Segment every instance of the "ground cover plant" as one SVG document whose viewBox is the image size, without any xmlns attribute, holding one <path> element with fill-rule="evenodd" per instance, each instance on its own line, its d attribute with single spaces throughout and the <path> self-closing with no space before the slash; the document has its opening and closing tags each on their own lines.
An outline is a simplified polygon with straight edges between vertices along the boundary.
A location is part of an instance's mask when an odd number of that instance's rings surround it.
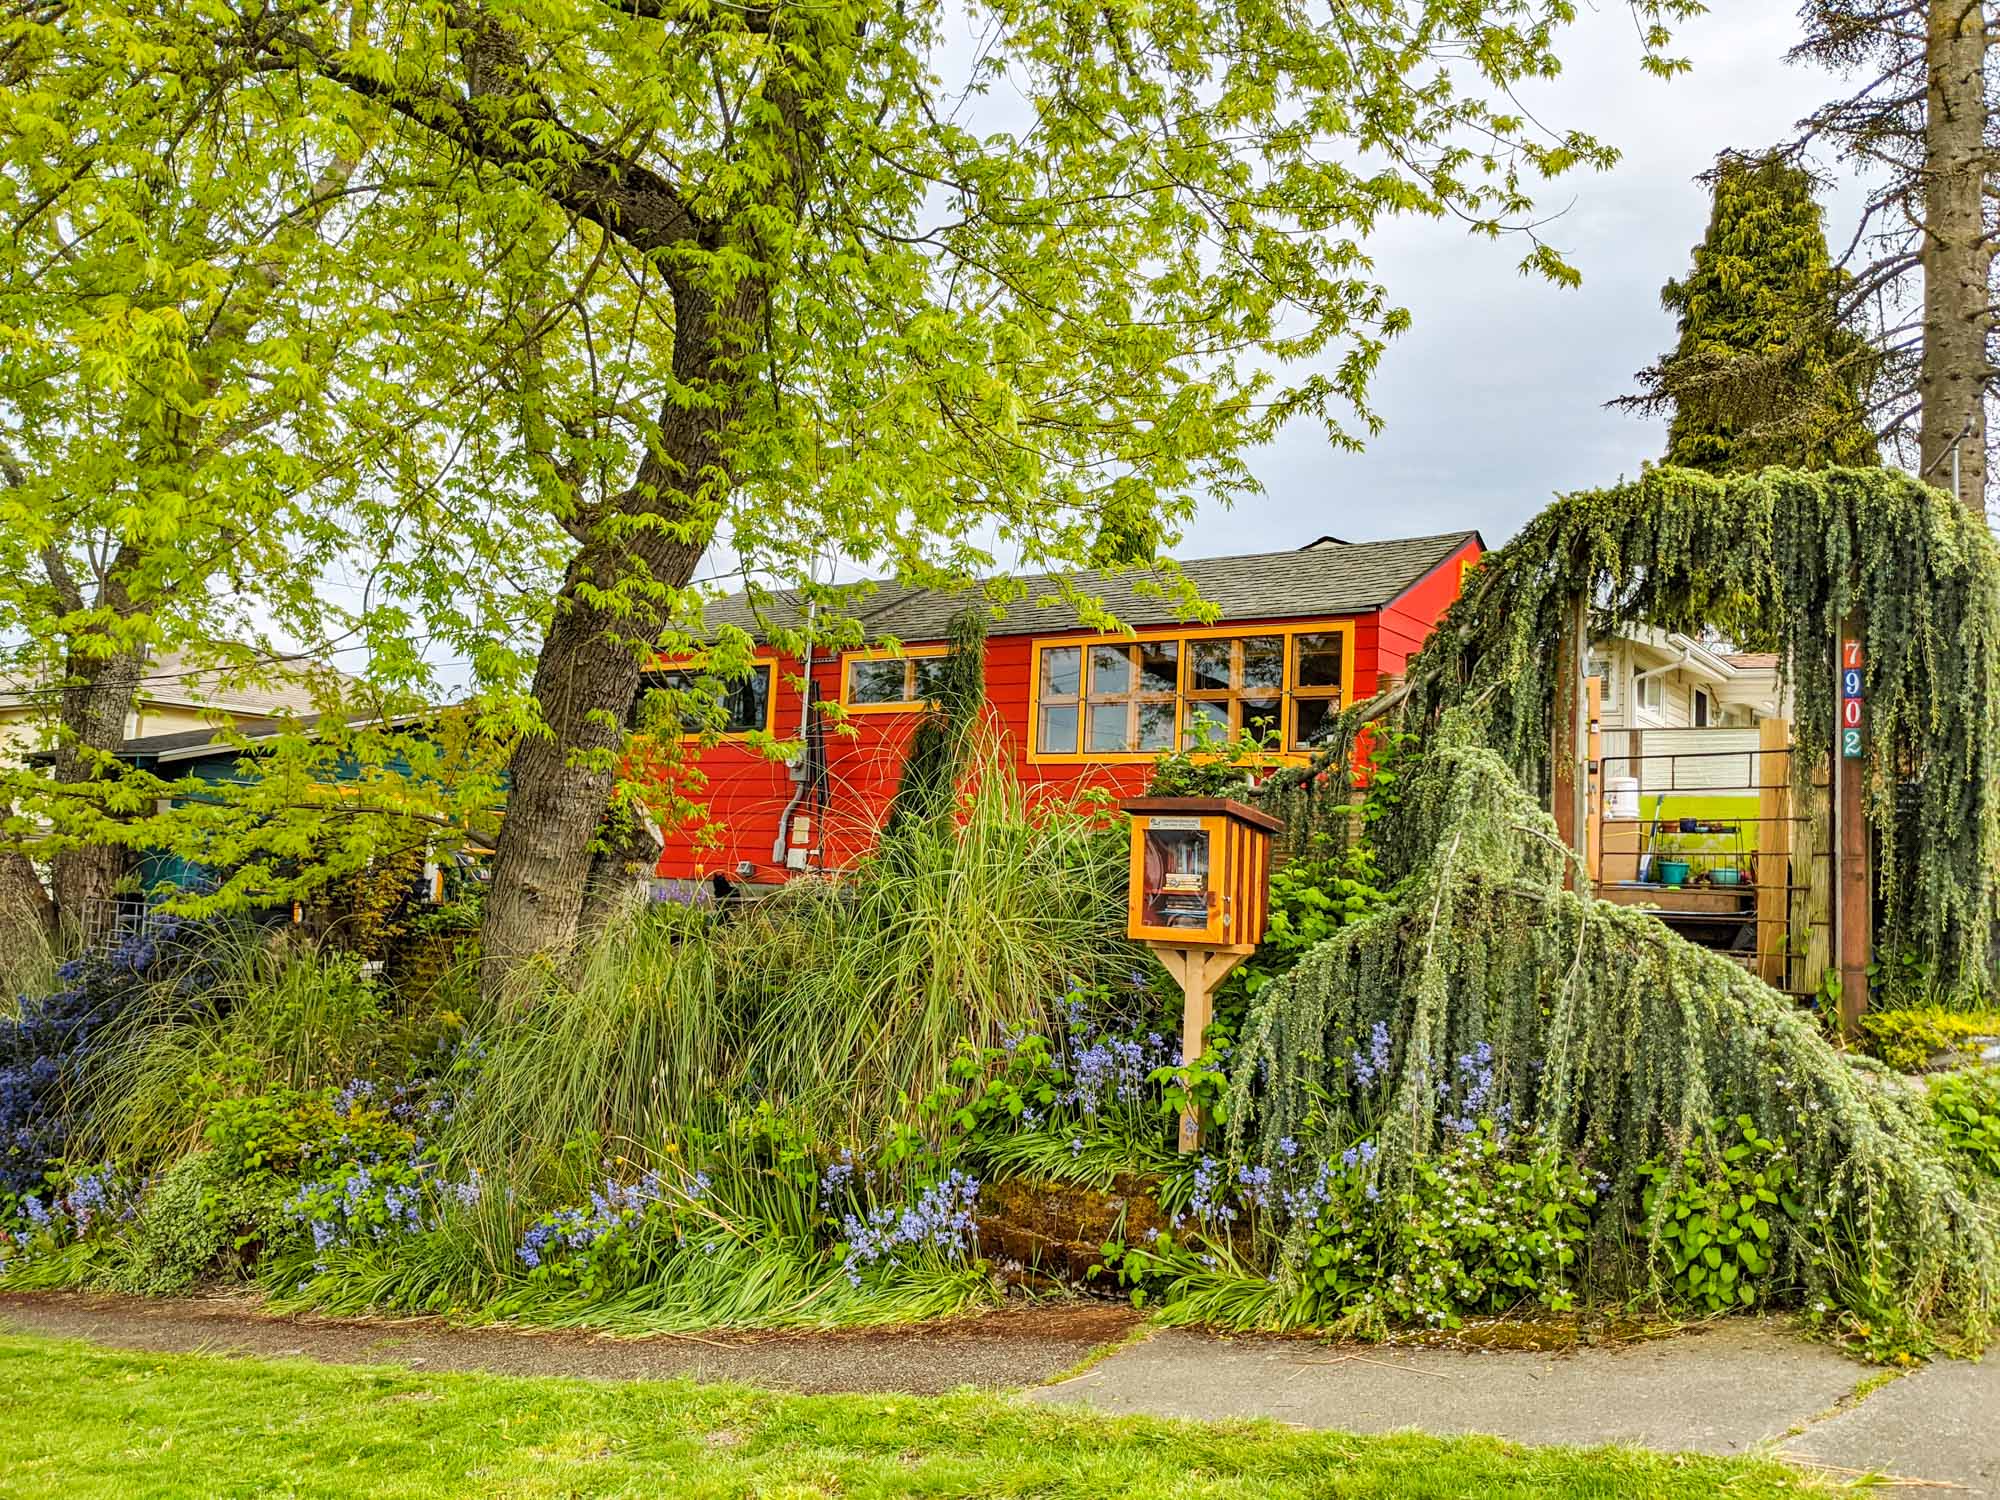
<svg viewBox="0 0 2000 1500">
<path fill-rule="evenodd" d="M 1167 1494 L 1223 1500 L 1305 1491 L 1324 1496 L 1490 1495 L 1524 1500 L 1616 1494 L 1687 1500 L 1808 1494 L 1817 1483 L 1776 1462 L 1594 1449 L 1525 1448 L 1487 1438 L 1367 1437 L 1289 1431 L 1268 1423 L 1217 1427 L 1061 1412 L 1000 1397 L 786 1396 L 687 1382 L 626 1384 L 324 1367 L 302 1363 L 123 1353 L 43 1339 L 0 1337 L 0 1385 L 40 1416 L 0 1434 L 0 1495 L 174 1493 L 328 1495 L 370 1500 L 473 1492 L 580 1498 L 656 1492 L 667 1479 L 676 1495 L 1077 1497 Z"/>
</svg>

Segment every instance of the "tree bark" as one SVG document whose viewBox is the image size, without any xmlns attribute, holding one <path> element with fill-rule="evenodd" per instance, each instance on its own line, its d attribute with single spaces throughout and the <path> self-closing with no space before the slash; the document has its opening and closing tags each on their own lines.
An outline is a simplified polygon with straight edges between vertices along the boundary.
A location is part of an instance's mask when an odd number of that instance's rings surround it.
<svg viewBox="0 0 2000 1500">
<path fill-rule="evenodd" d="M 628 806 L 610 819 L 600 847 L 594 855 L 578 926 L 579 938 L 587 942 L 641 903 L 664 849 L 664 837 L 658 824 L 640 807 Z"/>
<path fill-rule="evenodd" d="M 1955 490 L 1960 503 L 1984 515 L 1986 471 L 1984 396 L 1987 381 L 1993 251 L 1984 223 L 1986 93 L 1983 64 L 1987 47 L 1985 6 L 1972 0 L 1930 0 L 1928 13 L 1923 236 L 1924 340 L 1919 380 L 1921 474 L 1930 484 Z"/>
<path fill-rule="evenodd" d="M 0 848 L 0 984 L 16 973 L 21 960 L 53 944 L 56 937 L 56 911 L 52 900 L 28 857 L 18 849 Z M 0 818 L 9 815 L 13 809 L 0 803 Z"/>
<path fill-rule="evenodd" d="M 60 697 L 60 737 L 55 756 L 55 777 L 60 783 L 75 784 L 103 780 L 116 772 L 108 758 L 122 746 L 127 718 L 143 675 L 144 657 L 131 651 L 109 657 L 83 656 L 72 651 Z M 61 849 L 53 859 L 54 900 L 63 941 L 72 948 L 88 942 L 109 930 L 118 884 L 129 868 L 128 852 L 118 845 L 96 844 Z"/>
<path fill-rule="evenodd" d="M 733 399 L 703 413 L 667 403 L 635 484 L 612 509 L 613 531 L 602 523 L 570 564 L 540 655 L 532 689 L 546 732 L 524 736 L 512 757 L 506 810 L 498 837 L 481 937 L 490 990 L 522 961 L 536 955 L 565 956 L 575 944 L 593 861 L 592 846 L 614 790 L 616 767 L 644 667 L 668 622 L 658 600 L 688 585 L 714 531 L 721 433 L 739 408 Z M 717 327 L 750 328 L 762 294 L 746 287 L 719 318 L 713 302 L 697 293 L 676 296 L 675 376 L 682 388 L 718 389 Z"/>
</svg>

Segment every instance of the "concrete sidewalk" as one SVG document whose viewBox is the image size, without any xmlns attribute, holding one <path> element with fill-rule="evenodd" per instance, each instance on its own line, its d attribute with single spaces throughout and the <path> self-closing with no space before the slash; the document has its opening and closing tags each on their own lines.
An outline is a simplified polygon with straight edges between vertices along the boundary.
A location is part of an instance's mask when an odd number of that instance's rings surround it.
<svg viewBox="0 0 2000 1500">
<path fill-rule="evenodd" d="M 1435 1434 L 1485 1433 L 1529 1444 L 1621 1444 L 1728 1455 L 1770 1451 L 1825 1466 L 1958 1485 L 1971 1495 L 2000 1497 L 2000 1363 L 1941 1362 L 1875 1388 L 1880 1374 L 1772 1324 L 1735 1319 L 1707 1329 L 1657 1341 L 1555 1354 L 1327 1346 L 1284 1339 L 1229 1339 L 1167 1329 L 1110 1356 L 1076 1378 L 1033 1392 L 1030 1399 L 1200 1420 L 1265 1417 L 1300 1426 L 1372 1433 L 1412 1428 Z"/>
<path fill-rule="evenodd" d="M 0 1293 L 0 1330 L 78 1338 L 118 1347 L 619 1380 L 688 1377 L 788 1390 L 938 1393 L 966 1386 L 1021 1390 L 1026 1400 L 1203 1420 L 1266 1418 L 1298 1426 L 1370 1433 L 1412 1429 L 1443 1435 L 1486 1433 L 1527 1444 L 1621 1444 L 1728 1455 L 1766 1451 L 1849 1474 L 1880 1473 L 1943 1484 L 1946 1492 L 2000 1500 L 2000 1357 L 1981 1364 L 1942 1361 L 1883 1384 L 1883 1375 L 1769 1321 L 1736 1318 L 1660 1340 L 1551 1353 L 1417 1349 L 1143 1329 L 1131 1308 L 1105 1304 L 1043 1304 L 910 1329 L 613 1338 L 576 1331 L 452 1327 L 437 1320 L 273 1318 L 246 1297 L 158 1299 L 63 1293 Z M 1060 1373 L 1137 1333 L 1072 1379 Z"/>
</svg>

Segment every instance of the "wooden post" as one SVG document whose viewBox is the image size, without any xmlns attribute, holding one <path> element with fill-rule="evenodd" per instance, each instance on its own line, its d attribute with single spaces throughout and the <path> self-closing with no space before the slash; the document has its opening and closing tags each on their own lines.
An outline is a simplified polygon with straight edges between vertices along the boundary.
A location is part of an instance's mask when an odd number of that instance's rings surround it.
<svg viewBox="0 0 2000 1500">
<path fill-rule="evenodd" d="M 1768 984 L 1784 989 L 1788 978 L 1787 948 L 1790 872 L 1792 854 L 1790 721 L 1768 718 L 1759 724 L 1760 746 L 1755 762 L 1759 804 L 1757 863 L 1757 948 L 1759 976 Z"/>
<path fill-rule="evenodd" d="M 1604 833 L 1603 826 L 1606 785 L 1600 728 L 1602 680 L 1594 675 L 1586 679 L 1586 698 L 1588 733 L 1586 758 L 1589 772 L 1587 794 L 1587 864 L 1594 891 L 1602 878 Z"/>
<path fill-rule="evenodd" d="M 1832 964 L 1833 865 L 1830 758 L 1816 757 L 1809 769 L 1809 786 L 1803 808 L 1795 808 L 1791 862 L 1795 873 L 1792 907 L 1793 949 L 1799 965 L 1794 971 L 1800 990 L 1815 991 Z"/>
<path fill-rule="evenodd" d="M 1840 985 L 1840 1016 L 1843 1033 L 1854 1036 L 1868 1001 L 1868 970 L 1872 940 L 1872 883 L 1865 812 L 1866 740 L 1863 643 L 1866 639 L 1862 612 L 1857 608 L 1843 624 L 1836 646 L 1836 720 L 1833 751 L 1835 849 L 1834 930 Z"/>
<path fill-rule="evenodd" d="M 1249 956 L 1248 952 L 1154 945 L 1164 966 L 1183 990 L 1182 1064 L 1191 1065 L 1202 1055 L 1204 1034 L 1213 1017 L 1213 994 L 1234 967 Z M 1180 1117 L 1178 1147 L 1181 1153 L 1192 1153 L 1200 1148 L 1202 1122 L 1193 1111 L 1184 1111 Z"/>
<path fill-rule="evenodd" d="M 1569 603 L 1561 636 L 1557 643 L 1556 688 L 1551 713 L 1551 785 L 1552 811 L 1560 840 L 1581 856 L 1587 854 L 1584 845 L 1587 820 L 1585 809 L 1586 778 L 1581 767 L 1587 735 L 1584 665 L 1588 624 L 1587 600 L 1580 593 Z M 1573 883 L 1574 869 L 1565 870 L 1565 885 Z"/>
</svg>

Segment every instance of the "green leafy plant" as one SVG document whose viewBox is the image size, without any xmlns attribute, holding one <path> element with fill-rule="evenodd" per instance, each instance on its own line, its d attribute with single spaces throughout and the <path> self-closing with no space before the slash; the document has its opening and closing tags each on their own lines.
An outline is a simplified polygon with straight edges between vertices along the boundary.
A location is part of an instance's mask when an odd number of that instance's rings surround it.
<svg viewBox="0 0 2000 1500">
<path fill-rule="evenodd" d="M 1468 1313 L 1501 1312 L 1527 1301 L 1558 1311 L 1573 1306 L 1597 1193 L 1577 1161 L 1532 1142 L 1510 1149 L 1492 1119 L 1483 1119 L 1446 1151 L 1420 1161 L 1407 1182 L 1383 1184 L 1378 1151 L 1365 1141 L 1322 1170 L 1312 1190 L 1316 1210 L 1304 1235 L 1302 1274 L 1313 1323 L 1352 1321 L 1379 1328 L 1388 1318 L 1456 1328 Z"/>
<path fill-rule="evenodd" d="M 1898 1009 L 1869 1009 L 1860 1020 L 1864 1048 L 1890 1066 L 1906 1072 L 1919 1072 L 1931 1066 L 1939 1059 L 1960 1059 L 1978 1053 L 1978 1039 L 2000 1036 L 2000 1012 L 1962 1012 L 1927 1006 Z"/>
<path fill-rule="evenodd" d="M 1262 733 L 1248 726 L 1233 737 L 1221 735 L 1206 718 L 1195 718 L 1189 723 L 1190 743 L 1181 749 L 1158 756 L 1152 764 L 1147 790 L 1149 795 L 1188 797 L 1240 797 L 1247 794 L 1254 779 L 1279 763 L 1280 737 L 1275 731 Z"/>
<path fill-rule="evenodd" d="M 1795 1170 L 1780 1139 L 1765 1137 L 1748 1114 L 1732 1122 L 1718 1121 L 1715 1129 L 1726 1143 L 1713 1150 L 1693 1149 L 1684 1154 L 1678 1172 L 1659 1162 L 1643 1163 L 1637 1170 L 1646 1181 L 1644 1208 L 1649 1220 L 1658 1225 L 1675 1299 L 1713 1313 L 1756 1304 L 1774 1266 L 1778 1247 L 1772 1242 L 1779 1217 L 1796 1217 L 1803 1212 L 1789 1190 Z"/>
<path fill-rule="evenodd" d="M 2000 1072 L 1955 1072 L 1934 1082 L 1930 1090 L 1931 1111 L 1947 1148 L 1976 1171 L 1991 1179 L 2000 1179 Z"/>
<path fill-rule="evenodd" d="M 1227 1044 L 1225 1040 L 1205 1049 L 1201 1056 L 1190 1063 L 1168 1065 L 1155 1070 L 1148 1080 L 1160 1089 L 1159 1112 L 1176 1119 L 1191 1113 L 1211 1127 L 1226 1126 L 1229 1114 L 1228 1097 L 1229 1079 L 1226 1062 Z"/>
<path fill-rule="evenodd" d="M 280 1196 L 272 1181 L 242 1172 L 240 1160 L 212 1149 L 191 1153 L 173 1164 L 145 1196 L 140 1207 L 131 1263 L 120 1270 L 116 1279 L 129 1291 L 162 1295 L 184 1291 L 210 1273 L 237 1274 L 247 1267 L 250 1252 L 277 1221 Z"/>
</svg>

